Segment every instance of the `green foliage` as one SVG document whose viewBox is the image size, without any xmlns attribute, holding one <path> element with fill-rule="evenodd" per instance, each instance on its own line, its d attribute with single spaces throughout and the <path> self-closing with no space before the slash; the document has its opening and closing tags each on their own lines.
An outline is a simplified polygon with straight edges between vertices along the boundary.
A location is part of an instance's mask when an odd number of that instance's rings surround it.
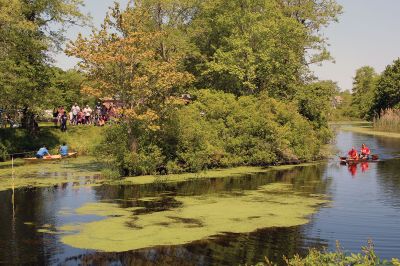
<svg viewBox="0 0 400 266">
<path fill-rule="evenodd" d="M 373 107 L 371 111 L 371 115 L 378 115 L 383 110 L 389 108 L 399 108 L 400 106 L 400 58 L 393 62 L 393 64 L 387 66 L 384 72 L 382 73 L 377 85 L 375 99 Z"/>
<path fill-rule="evenodd" d="M 209 168 L 242 165 L 266 165 L 285 162 L 296 162 L 310 160 L 318 157 L 320 149 L 330 132 L 326 127 L 315 129 L 311 123 L 296 111 L 296 105 L 283 103 L 264 95 L 259 98 L 252 96 L 242 96 L 237 99 L 234 95 L 219 91 L 205 90 L 199 90 L 194 93 L 194 102 L 170 114 L 168 120 L 164 123 L 159 131 L 148 130 L 139 123 L 122 124 L 107 129 L 104 142 L 99 148 L 99 152 L 107 155 L 110 165 L 118 166 L 125 175 L 154 174 L 158 167 L 165 165 L 168 171 L 175 173 L 183 171 L 198 171 Z"/>
<path fill-rule="evenodd" d="M 351 105 L 354 115 L 359 118 L 363 119 L 367 119 L 371 117 L 369 117 L 371 108 L 373 104 L 376 91 L 376 84 L 379 77 L 373 68 L 368 66 L 364 66 L 356 71 L 356 74 L 354 78 L 353 87 L 353 99 Z"/>
<path fill-rule="evenodd" d="M 346 254 L 342 249 L 338 243 L 336 252 L 319 251 L 316 249 L 310 249 L 309 254 L 305 258 L 301 258 L 299 255 L 295 255 L 292 259 L 284 258 L 286 266 L 313 266 L 332 265 L 343 266 L 352 265 L 375 266 L 385 266 L 383 265 L 399 266 L 400 264 L 398 259 L 394 258 L 390 261 L 382 260 L 376 255 L 372 241 L 368 241 L 368 245 L 362 248 L 362 253 L 353 254 Z M 266 258 L 266 262 L 257 264 L 260 266 L 264 265 L 271 266 L 275 265 Z"/>
<path fill-rule="evenodd" d="M 79 8 L 83 2 L 80 0 L 37 0 L 33 1 L 13 0 L 0 0 L 0 39 L 1 43 L 0 52 L 0 93 L 2 96 L 0 99 L 0 107 L 12 110 L 22 109 L 25 117 L 33 117 L 32 114 L 37 113 L 40 106 L 47 94 L 50 81 L 52 75 L 50 65 L 51 61 L 47 52 L 54 48 L 59 48 L 63 40 L 64 27 L 68 24 L 79 22 L 85 22 L 86 18 L 80 13 Z M 25 122 L 23 126 L 33 125 L 33 122 Z M 48 30 L 51 24 L 53 30 Z"/>
<path fill-rule="evenodd" d="M 337 94 L 338 90 L 337 84 L 331 81 L 320 81 L 304 86 L 298 93 L 297 97 L 299 108 L 299 112 L 305 117 L 313 123 L 317 128 L 326 127 L 327 123 L 328 117 L 332 108 L 332 101 L 335 94 Z"/>
<path fill-rule="evenodd" d="M 221 90 L 238 95 L 246 95 L 266 91 L 273 97 L 290 99 L 294 96 L 297 86 L 302 83 L 302 78 L 307 71 L 307 65 L 320 62 L 330 58 L 325 41 L 318 33 L 320 28 L 328 25 L 331 21 L 335 21 L 342 8 L 334 1 L 263 1 L 259 0 L 233 1 L 214 0 L 212 1 L 203 1 L 198 6 L 190 26 L 191 39 L 196 46 L 197 52 L 190 55 L 191 60 L 189 66 L 197 78 L 198 86 L 202 88 L 207 87 Z M 307 49 L 316 52 L 316 54 L 309 53 Z"/>
<path fill-rule="evenodd" d="M 349 90 L 345 90 L 347 91 L 342 91 L 336 94 L 334 98 L 334 105 L 330 115 L 329 118 L 330 121 L 342 121 L 353 120 L 358 119 L 357 115 L 354 110 L 352 106 L 351 107 L 353 100 L 353 96 Z"/>
<path fill-rule="evenodd" d="M 308 266 L 331 265 L 345 266 L 348 265 L 363 265 L 367 266 L 388 265 L 396 265 L 396 260 L 394 259 L 391 263 L 385 260 L 380 260 L 376 254 L 373 245 L 370 240 L 367 247 L 362 247 L 362 253 L 347 255 L 343 252 L 340 246 L 338 245 L 337 251 L 332 253 L 324 252 L 320 252 L 314 249 L 311 249 L 309 255 L 303 259 L 297 256 L 291 259 L 286 259 L 287 266 Z"/>
</svg>

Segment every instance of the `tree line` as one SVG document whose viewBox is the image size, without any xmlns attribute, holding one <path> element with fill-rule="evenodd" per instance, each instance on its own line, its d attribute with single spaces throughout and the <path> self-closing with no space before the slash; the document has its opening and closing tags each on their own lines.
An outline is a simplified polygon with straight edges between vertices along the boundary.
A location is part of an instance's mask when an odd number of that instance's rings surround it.
<svg viewBox="0 0 400 266">
<path fill-rule="evenodd" d="M 47 71 L 54 72 L 48 52 L 63 42 L 63 28 L 70 23 L 85 23 L 87 19 L 79 10 L 82 1 L 53 0 L 9 1 L 0 0 L 2 5 L 0 23 L 9 25 L 5 41 L 8 51 L 1 53 L 0 60 L 9 63 L 0 76 L 0 92 L 12 96 L 0 104 L 14 106 L 35 113 L 35 108 L 46 99 L 45 95 L 65 95 L 74 90 L 83 95 L 94 98 L 111 97 L 122 103 L 120 124 L 109 129 L 102 146 L 114 166 L 118 164 L 118 170 L 131 174 L 153 172 L 156 165 L 173 164 L 185 170 L 242 164 L 259 164 L 293 160 L 305 160 L 317 157 L 323 144 L 329 140 L 330 133 L 327 124 L 332 98 L 338 89 L 334 82 L 316 80 L 309 68 L 310 65 L 331 59 L 325 39 L 320 30 L 338 19 L 342 9 L 334 0 L 237 0 L 233 1 L 161 0 L 130 1 L 126 7 L 122 7 L 116 2 L 109 10 L 100 29 L 96 30 L 89 36 L 81 36 L 67 45 L 66 54 L 80 58 L 79 73 L 61 73 L 59 78 Z M 80 84 L 62 83 L 57 80 L 81 74 Z M 181 98 L 182 93 L 192 95 L 191 104 Z M 48 32 L 51 23 L 56 23 L 62 29 Z M 13 41 L 27 39 L 32 42 L 21 41 L 19 47 L 12 46 Z M 150 156 L 147 166 L 143 165 L 143 156 Z M 57 86 L 50 86 L 52 77 Z M 198 154 L 190 158 L 184 154 Z M 117 137 L 122 130 L 124 138 Z M 190 133 L 193 128 L 200 130 Z M 238 136 L 247 135 L 247 139 Z"/>
<path fill-rule="evenodd" d="M 351 105 L 348 111 L 349 116 L 358 117 L 356 118 L 371 120 L 374 118 L 378 118 L 386 109 L 400 109 L 400 59 L 396 59 L 392 63 L 388 65 L 382 73 L 378 74 L 372 66 L 366 66 L 362 67 L 356 71 L 353 84 Z"/>
</svg>

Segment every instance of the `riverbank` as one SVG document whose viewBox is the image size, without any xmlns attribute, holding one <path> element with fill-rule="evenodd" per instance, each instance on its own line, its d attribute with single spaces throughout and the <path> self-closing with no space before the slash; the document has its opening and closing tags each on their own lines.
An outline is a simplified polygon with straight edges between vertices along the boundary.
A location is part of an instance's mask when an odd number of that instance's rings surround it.
<svg viewBox="0 0 400 266">
<path fill-rule="evenodd" d="M 103 166 L 101 162 L 96 161 L 94 157 L 86 156 L 82 156 L 75 159 L 70 159 L 63 161 L 38 163 L 34 164 L 26 164 L 20 159 L 16 160 L 13 169 L 11 166 L 11 161 L 0 163 L 0 191 L 29 187 L 48 187 L 70 183 L 75 183 L 76 186 L 90 186 L 106 184 L 111 185 L 137 185 L 157 183 L 171 183 L 184 182 L 192 179 L 236 177 L 281 170 L 288 170 L 293 168 L 320 164 L 322 161 L 292 165 L 285 165 L 265 167 L 239 167 L 224 169 L 215 169 L 194 173 L 190 173 L 163 175 L 152 175 L 128 177 L 117 179 L 104 178 L 102 174 Z"/>
<path fill-rule="evenodd" d="M 384 137 L 395 138 L 400 138 L 400 133 L 390 132 L 386 132 L 374 130 L 370 123 L 369 122 L 369 126 L 362 126 L 364 127 L 356 126 L 347 126 L 341 127 L 341 130 L 350 131 L 357 133 L 371 135 Z"/>
<path fill-rule="evenodd" d="M 40 124 L 40 130 L 37 136 L 33 136 L 23 129 L 19 128 L 5 128 L 0 129 L 0 159 L 10 159 L 9 154 L 16 154 L 17 157 L 23 157 L 23 154 L 17 154 L 19 153 L 27 153 L 28 156 L 33 156 L 35 152 L 43 145 L 47 145 L 47 146 L 51 153 L 56 153 L 60 144 L 63 142 L 67 143 L 72 151 L 76 151 L 80 154 L 86 155 L 91 153 L 95 146 L 100 143 L 104 129 L 103 127 L 88 126 L 83 125 L 75 126 L 69 126 L 67 132 L 61 132 L 59 128 L 55 128 L 51 123 Z"/>
</svg>

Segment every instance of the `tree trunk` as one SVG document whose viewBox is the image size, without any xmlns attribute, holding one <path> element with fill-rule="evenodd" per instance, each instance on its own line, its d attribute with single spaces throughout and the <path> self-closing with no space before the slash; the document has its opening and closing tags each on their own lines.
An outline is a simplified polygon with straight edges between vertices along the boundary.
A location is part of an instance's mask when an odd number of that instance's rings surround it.
<svg viewBox="0 0 400 266">
<path fill-rule="evenodd" d="M 26 107 L 23 109 L 21 122 L 22 129 L 23 128 L 28 131 L 28 133 L 34 136 L 36 136 L 37 135 L 39 131 L 39 127 L 37 122 L 35 118 L 35 114 L 27 107 Z"/>
</svg>

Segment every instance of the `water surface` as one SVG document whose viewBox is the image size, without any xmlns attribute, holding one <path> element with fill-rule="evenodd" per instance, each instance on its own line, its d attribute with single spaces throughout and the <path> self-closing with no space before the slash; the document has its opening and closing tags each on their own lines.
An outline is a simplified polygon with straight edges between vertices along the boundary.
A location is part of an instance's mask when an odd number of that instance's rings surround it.
<svg viewBox="0 0 400 266">
<path fill-rule="evenodd" d="M 400 140 L 339 131 L 337 135 L 336 146 L 340 154 L 344 154 L 351 146 L 359 146 L 366 142 L 374 152 L 381 155 L 382 161 L 357 166 L 355 169 L 340 165 L 336 159 L 317 165 L 249 175 L 242 177 L 214 178 L 201 179 L 175 183 L 159 183 L 143 185 L 126 185 L 78 186 L 72 182 L 45 188 L 25 188 L 0 192 L 0 263 L 9 264 L 19 264 L 23 263 L 63 265 L 88 264 L 96 265 L 100 264 L 131 265 L 141 264 L 176 265 L 228 265 L 251 264 L 262 261 L 265 256 L 274 261 L 281 262 L 283 255 L 290 256 L 297 253 L 306 254 L 308 247 L 335 249 L 335 241 L 339 240 L 345 249 L 357 253 L 369 238 L 373 239 L 377 252 L 381 257 L 389 259 L 400 254 L 400 162 L 397 158 L 400 153 Z M 182 208 L 179 197 L 195 197 L 206 198 L 211 196 L 232 197 L 240 197 L 245 194 L 275 183 L 288 185 L 296 195 L 307 197 L 322 193 L 331 202 L 317 207 L 316 212 L 309 217 L 309 223 L 298 226 L 266 228 L 262 226 L 248 233 L 232 233 L 228 231 L 208 238 L 199 239 L 183 245 L 157 246 L 122 252 L 98 252 L 88 249 L 79 249 L 63 243 L 61 234 L 53 234 L 64 225 L 100 221 L 105 218 L 97 215 L 80 215 L 75 211 L 83 206 L 93 203 L 112 204 L 124 210 L 132 209 L 132 215 L 147 215 Z"/>
</svg>

